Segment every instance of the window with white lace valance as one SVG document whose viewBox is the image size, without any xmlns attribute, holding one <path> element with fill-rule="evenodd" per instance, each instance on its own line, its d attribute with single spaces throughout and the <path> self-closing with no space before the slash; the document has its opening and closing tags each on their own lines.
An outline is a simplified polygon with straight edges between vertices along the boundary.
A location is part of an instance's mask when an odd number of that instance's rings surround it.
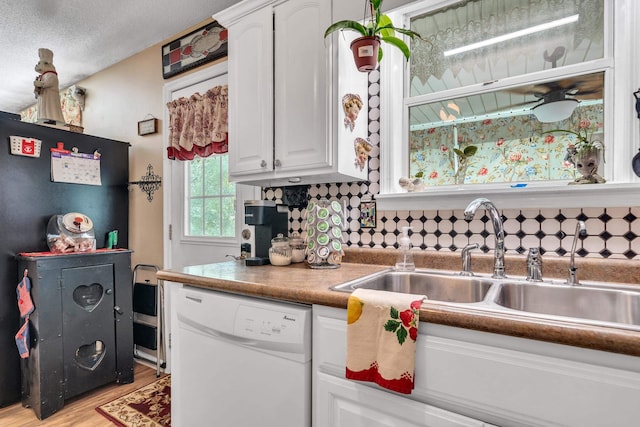
<svg viewBox="0 0 640 427">
<path fill-rule="evenodd" d="M 394 22 L 410 22 L 410 28 L 423 36 L 411 41 L 411 57 L 408 64 L 402 55 L 389 50 L 380 64 L 380 110 L 388 112 L 380 116 L 381 139 L 386 143 L 380 145 L 381 177 L 377 208 L 381 210 L 419 209 L 428 204 L 446 208 L 464 208 L 471 198 L 481 194 L 504 208 L 583 207 L 588 200 L 601 206 L 624 206 L 637 182 L 630 160 L 637 152 L 637 145 L 628 142 L 636 140 L 638 132 L 632 96 L 639 86 L 637 72 L 639 29 L 637 19 L 640 3 L 634 0 L 416 0 L 388 13 Z M 584 123 L 596 127 L 592 134 L 605 145 L 606 160 L 597 171 L 608 182 L 577 187 L 563 178 L 530 182 L 519 175 L 510 180 L 475 183 L 489 175 L 491 168 L 482 164 L 484 148 L 494 147 L 495 155 L 511 165 L 525 165 L 525 173 L 537 172 L 540 177 L 553 171 L 530 168 L 537 160 L 545 160 L 551 142 L 569 137 L 560 133 L 543 133 L 557 129 L 578 130 Z M 476 146 L 478 151 L 463 158 L 475 168 L 475 172 L 467 168 L 464 184 L 455 183 L 451 177 L 462 167 L 449 167 L 448 184 L 427 186 L 445 176 L 442 170 L 427 166 L 427 161 L 449 160 L 445 154 L 457 149 L 463 153 L 468 146 Z M 541 121 L 536 113 L 567 100 L 575 107 L 568 119 L 564 114 Z M 431 136 L 449 129 L 447 144 L 433 145 L 432 156 L 424 150 L 425 135 Z M 409 193 L 400 184 L 423 170 L 424 191 Z M 529 131 L 529 137 L 508 139 L 503 133 Z M 471 131 L 463 135 L 455 134 L 456 128 Z M 566 154 L 571 147 L 571 141 L 565 141 Z M 516 120 L 527 126 L 513 128 Z M 486 132 L 491 127 L 502 135 Z M 516 147 L 519 138 L 525 145 Z"/>
<path fill-rule="evenodd" d="M 225 154 L 228 150 L 228 89 L 227 85 L 212 87 L 203 95 L 196 93 L 187 98 L 181 97 L 166 104 L 169 110 L 169 140 L 167 150 L 168 159 L 185 160 L 192 160 L 196 156 L 207 157 L 213 154 Z"/>
</svg>

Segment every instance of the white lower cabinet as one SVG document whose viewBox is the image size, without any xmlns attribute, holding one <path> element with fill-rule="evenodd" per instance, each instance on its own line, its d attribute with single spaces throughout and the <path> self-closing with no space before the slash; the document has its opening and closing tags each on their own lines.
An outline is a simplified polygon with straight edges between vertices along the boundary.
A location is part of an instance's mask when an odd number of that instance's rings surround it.
<svg viewBox="0 0 640 427">
<path fill-rule="evenodd" d="M 456 426 L 481 427 L 489 424 L 417 401 L 409 399 L 403 395 L 385 390 L 375 385 L 371 386 L 344 378 L 346 350 L 346 310 L 334 309 L 322 306 L 314 306 L 313 315 L 313 427 L 452 427 Z"/>
<path fill-rule="evenodd" d="M 385 390 L 373 384 L 350 381 L 344 378 L 346 354 L 346 310 L 314 305 L 313 316 L 313 402 L 315 427 L 364 426 L 442 426 L 459 425 L 608 427 L 640 426 L 640 358 L 623 355 L 421 322 L 417 345 L 415 390 L 409 395 L 402 395 Z"/>
<path fill-rule="evenodd" d="M 485 426 L 483 422 L 479 421 L 437 408 L 399 396 L 325 373 L 319 372 L 316 376 L 316 394 L 314 426 L 319 427 L 421 427 Z"/>
</svg>

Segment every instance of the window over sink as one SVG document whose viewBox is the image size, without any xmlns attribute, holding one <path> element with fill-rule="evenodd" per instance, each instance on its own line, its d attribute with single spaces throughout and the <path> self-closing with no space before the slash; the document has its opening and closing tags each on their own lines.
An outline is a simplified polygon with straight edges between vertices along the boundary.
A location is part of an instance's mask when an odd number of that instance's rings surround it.
<svg viewBox="0 0 640 427">
<path fill-rule="evenodd" d="M 388 49 L 381 64 L 381 166 L 382 184 L 379 209 L 424 209 L 433 204 L 434 208 L 461 208 L 476 195 L 490 197 L 501 207 L 628 206 L 631 183 L 638 182 L 631 169 L 631 159 L 638 148 L 638 135 L 632 93 L 640 82 L 631 65 L 637 60 L 637 23 L 629 15 L 639 16 L 633 1 L 579 0 L 479 0 L 440 2 L 421 0 L 391 12 L 393 20 L 401 20 L 423 36 L 411 42 L 412 56 L 409 65 L 403 65 L 403 58 Z M 567 185 L 580 176 L 567 155 L 576 142 L 576 135 L 564 132 L 550 132 L 559 129 L 584 131 L 604 144 L 606 155 L 597 172 L 606 178 L 607 184 Z M 398 184 L 401 177 L 422 179 L 423 191 L 409 193 Z M 552 108 L 563 104 L 569 108 L 563 115 Z M 604 192 L 606 197 L 592 197 Z"/>
</svg>

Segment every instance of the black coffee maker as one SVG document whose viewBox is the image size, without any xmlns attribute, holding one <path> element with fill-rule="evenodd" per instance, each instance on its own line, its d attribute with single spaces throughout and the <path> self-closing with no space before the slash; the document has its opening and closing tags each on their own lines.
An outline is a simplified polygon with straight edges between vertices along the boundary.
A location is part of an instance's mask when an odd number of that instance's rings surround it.
<svg viewBox="0 0 640 427">
<path fill-rule="evenodd" d="M 288 206 L 280 204 L 276 204 L 275 201 L 265 200 L 249 200 L 244 202 L 244 206 L 245 212 L 244 216 L 245 230 L 249 229 L 248 239 L 251 244 L 251 256 L 245 260 L 246 266 L 264 265 L 269 264 L 269 249 L 271 245 L 271 240 L 280 233 L 286 237 L 288 234 Z"/>
</svg>

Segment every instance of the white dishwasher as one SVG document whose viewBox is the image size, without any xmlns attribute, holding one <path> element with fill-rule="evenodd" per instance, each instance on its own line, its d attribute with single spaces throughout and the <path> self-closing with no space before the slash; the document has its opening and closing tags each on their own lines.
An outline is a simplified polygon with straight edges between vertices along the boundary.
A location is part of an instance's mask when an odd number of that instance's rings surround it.
<svg viewBox="0 0 640 427">
<path fill-rule="evenodd" d="M 172 311 L 171 355 L 172 359 L 171 390 L 171 415 L 173 427 L 215 426 L 220 427 L 303 427 L 311 425 L 311 308 L 303 305 L 283 303 L 184 286 L 176 290 Z"/>
</svg>

